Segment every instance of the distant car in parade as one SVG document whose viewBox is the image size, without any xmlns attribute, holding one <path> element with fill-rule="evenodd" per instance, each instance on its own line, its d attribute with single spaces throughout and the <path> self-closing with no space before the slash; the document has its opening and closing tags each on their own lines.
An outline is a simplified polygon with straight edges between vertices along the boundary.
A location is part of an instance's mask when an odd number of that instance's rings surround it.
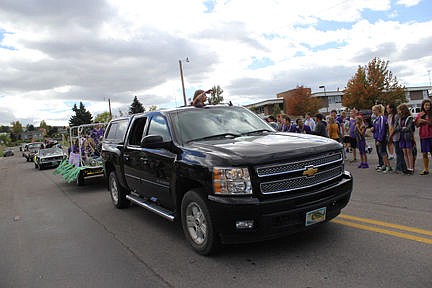
<svg viewBox="0 0 432 288">
<path fill-rule="evenodd" d="M 9 150 L 5 150 L 3 153 L 4 158 L 5 157 L 9 157 L 14 156 L 14 154 L 13 150 L 7 149 Z"/>
<path fill-rule="evenodd" d="M 63 159 L 67 158 L 67 156 L 65 152 L 60 148 L 56 147 L 52 147 L 52 148 L 41 149 L 35 154 L 34 158 L 35 168 L 39 168 L 41 171 L 43 168 L 52 167 L 56 167 L 60 164 Z"/>
<path fill-rule="evenodd" d="M 33 142 L 28 144 L 23 153 L 23 157 L 27 159 L 26 160 L 27 162 L 31 162 L 33 159 L 35 154 L 43 147 L 43 143 L 41 142 Z"/>
</svg>

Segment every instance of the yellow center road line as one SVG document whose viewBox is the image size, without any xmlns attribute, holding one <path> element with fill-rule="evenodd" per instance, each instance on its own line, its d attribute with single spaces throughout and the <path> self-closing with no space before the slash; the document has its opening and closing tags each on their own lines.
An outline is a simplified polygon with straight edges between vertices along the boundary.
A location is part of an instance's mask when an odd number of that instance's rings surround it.
<svg viewBox="0 0 432 288">
<path fill-rule="evenodd" d="M 428 244 L 432 244 L 432 239 L 425 238 L 399 232 L 384 229 L 376 227 L 370 226 L 365 225 L 352 222 L 338 219 L 333 219 L 331 222 L 347 226 L 364 230 L 371 231 L 379 233 L 393 236 L 406 239 L 413 240 L 419 242 Z"/>
<path fill-rule="evenodd" d="M 406 226 L 390 223 L 375 220 L 364 218 L 343 214 L 342 214 L 337 217 L 339 218 L 347 220 L 351 220 L 365 223 L 372 224 L 389 228 L 410 232 L 431 236 L 432 236 L 432 231 L 417 228 L 413 227 Z"/>
</svg>

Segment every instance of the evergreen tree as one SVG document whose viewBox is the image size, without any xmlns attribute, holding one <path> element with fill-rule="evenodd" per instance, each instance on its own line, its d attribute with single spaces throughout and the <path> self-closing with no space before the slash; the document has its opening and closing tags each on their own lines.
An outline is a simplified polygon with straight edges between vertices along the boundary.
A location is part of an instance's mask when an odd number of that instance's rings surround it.
<svg viewBox="0 0 432 288">
<path fill-rule="evenodd" d="M 75 115 L 71 116 L 70 121 L 69 119 L 69 124 L 71 127 L 86 124 L 90 124 L 92 121 L 92 116 L 90 112 L 86 110 L 85 105 L 81 102 L 80 101 L 80 106 L 78 109 L 75 103 L 73 109 L 71 110 L 75 112 Z"/>
<path fill-rule="evenodd" d="M 131 105 L 129 109 L 129 115 L 145 112 L 145 110 L 143 106 L 139 100 L 138 101 L 137 96 L 135 96 Z"/>
<path fill-rule="evenodd" d="M 36 130 L 33 124 L 27 124 L 26 129 L 26 131 L 35 131 Z"/>
</svg>

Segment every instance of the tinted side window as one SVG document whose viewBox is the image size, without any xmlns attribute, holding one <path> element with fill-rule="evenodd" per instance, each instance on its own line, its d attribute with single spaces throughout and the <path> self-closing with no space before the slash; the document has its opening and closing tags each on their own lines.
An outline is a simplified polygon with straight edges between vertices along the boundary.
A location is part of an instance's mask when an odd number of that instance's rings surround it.
<svg viewBox="0 0 432 288">
<path fill-rule="evenodd" d="M 128 123 L 127 119 L 123 120 L 117 121 L 116 122 L 112 122 L 106 134 L 106 139 L 117 140 L 123 140 L 126 132 Z"/>
<path fill-rule="evenodd" d="M 146 123 L 147 117 L 143 117 L 135 119 L 133 123 L 129 133 L 129 137 L 128 144 L 131 145 L 135 145 L 139 146 L 141 142 L 141 140 L 143 136 L 144 128 Z"/>
<path fill-rule="evenodd" d="M 147 134 L 150 135 L 158 135 L 162 136 L 164 141 L 169 141 L 172 139 L 171 138 L 166 121 L 161 115 L 154 116 L 151 120 L 148 132 Z"/>
</svg>

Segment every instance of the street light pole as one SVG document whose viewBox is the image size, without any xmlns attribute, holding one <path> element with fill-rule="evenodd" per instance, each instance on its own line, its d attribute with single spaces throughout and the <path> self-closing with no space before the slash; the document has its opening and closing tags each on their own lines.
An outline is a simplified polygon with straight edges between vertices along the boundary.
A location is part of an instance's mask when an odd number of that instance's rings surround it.
<svg viewBox="0 0 432 288">
<path fill-rule="evenodd" d="M 328 114 L 329 103 L 326 95 L 326 89 L 325 85 L 323 85 L 319 86 L 320 89 L 324 89 L 324 96 L 327 100 L 327 106 L 326 109 Z"/>
</svg>

